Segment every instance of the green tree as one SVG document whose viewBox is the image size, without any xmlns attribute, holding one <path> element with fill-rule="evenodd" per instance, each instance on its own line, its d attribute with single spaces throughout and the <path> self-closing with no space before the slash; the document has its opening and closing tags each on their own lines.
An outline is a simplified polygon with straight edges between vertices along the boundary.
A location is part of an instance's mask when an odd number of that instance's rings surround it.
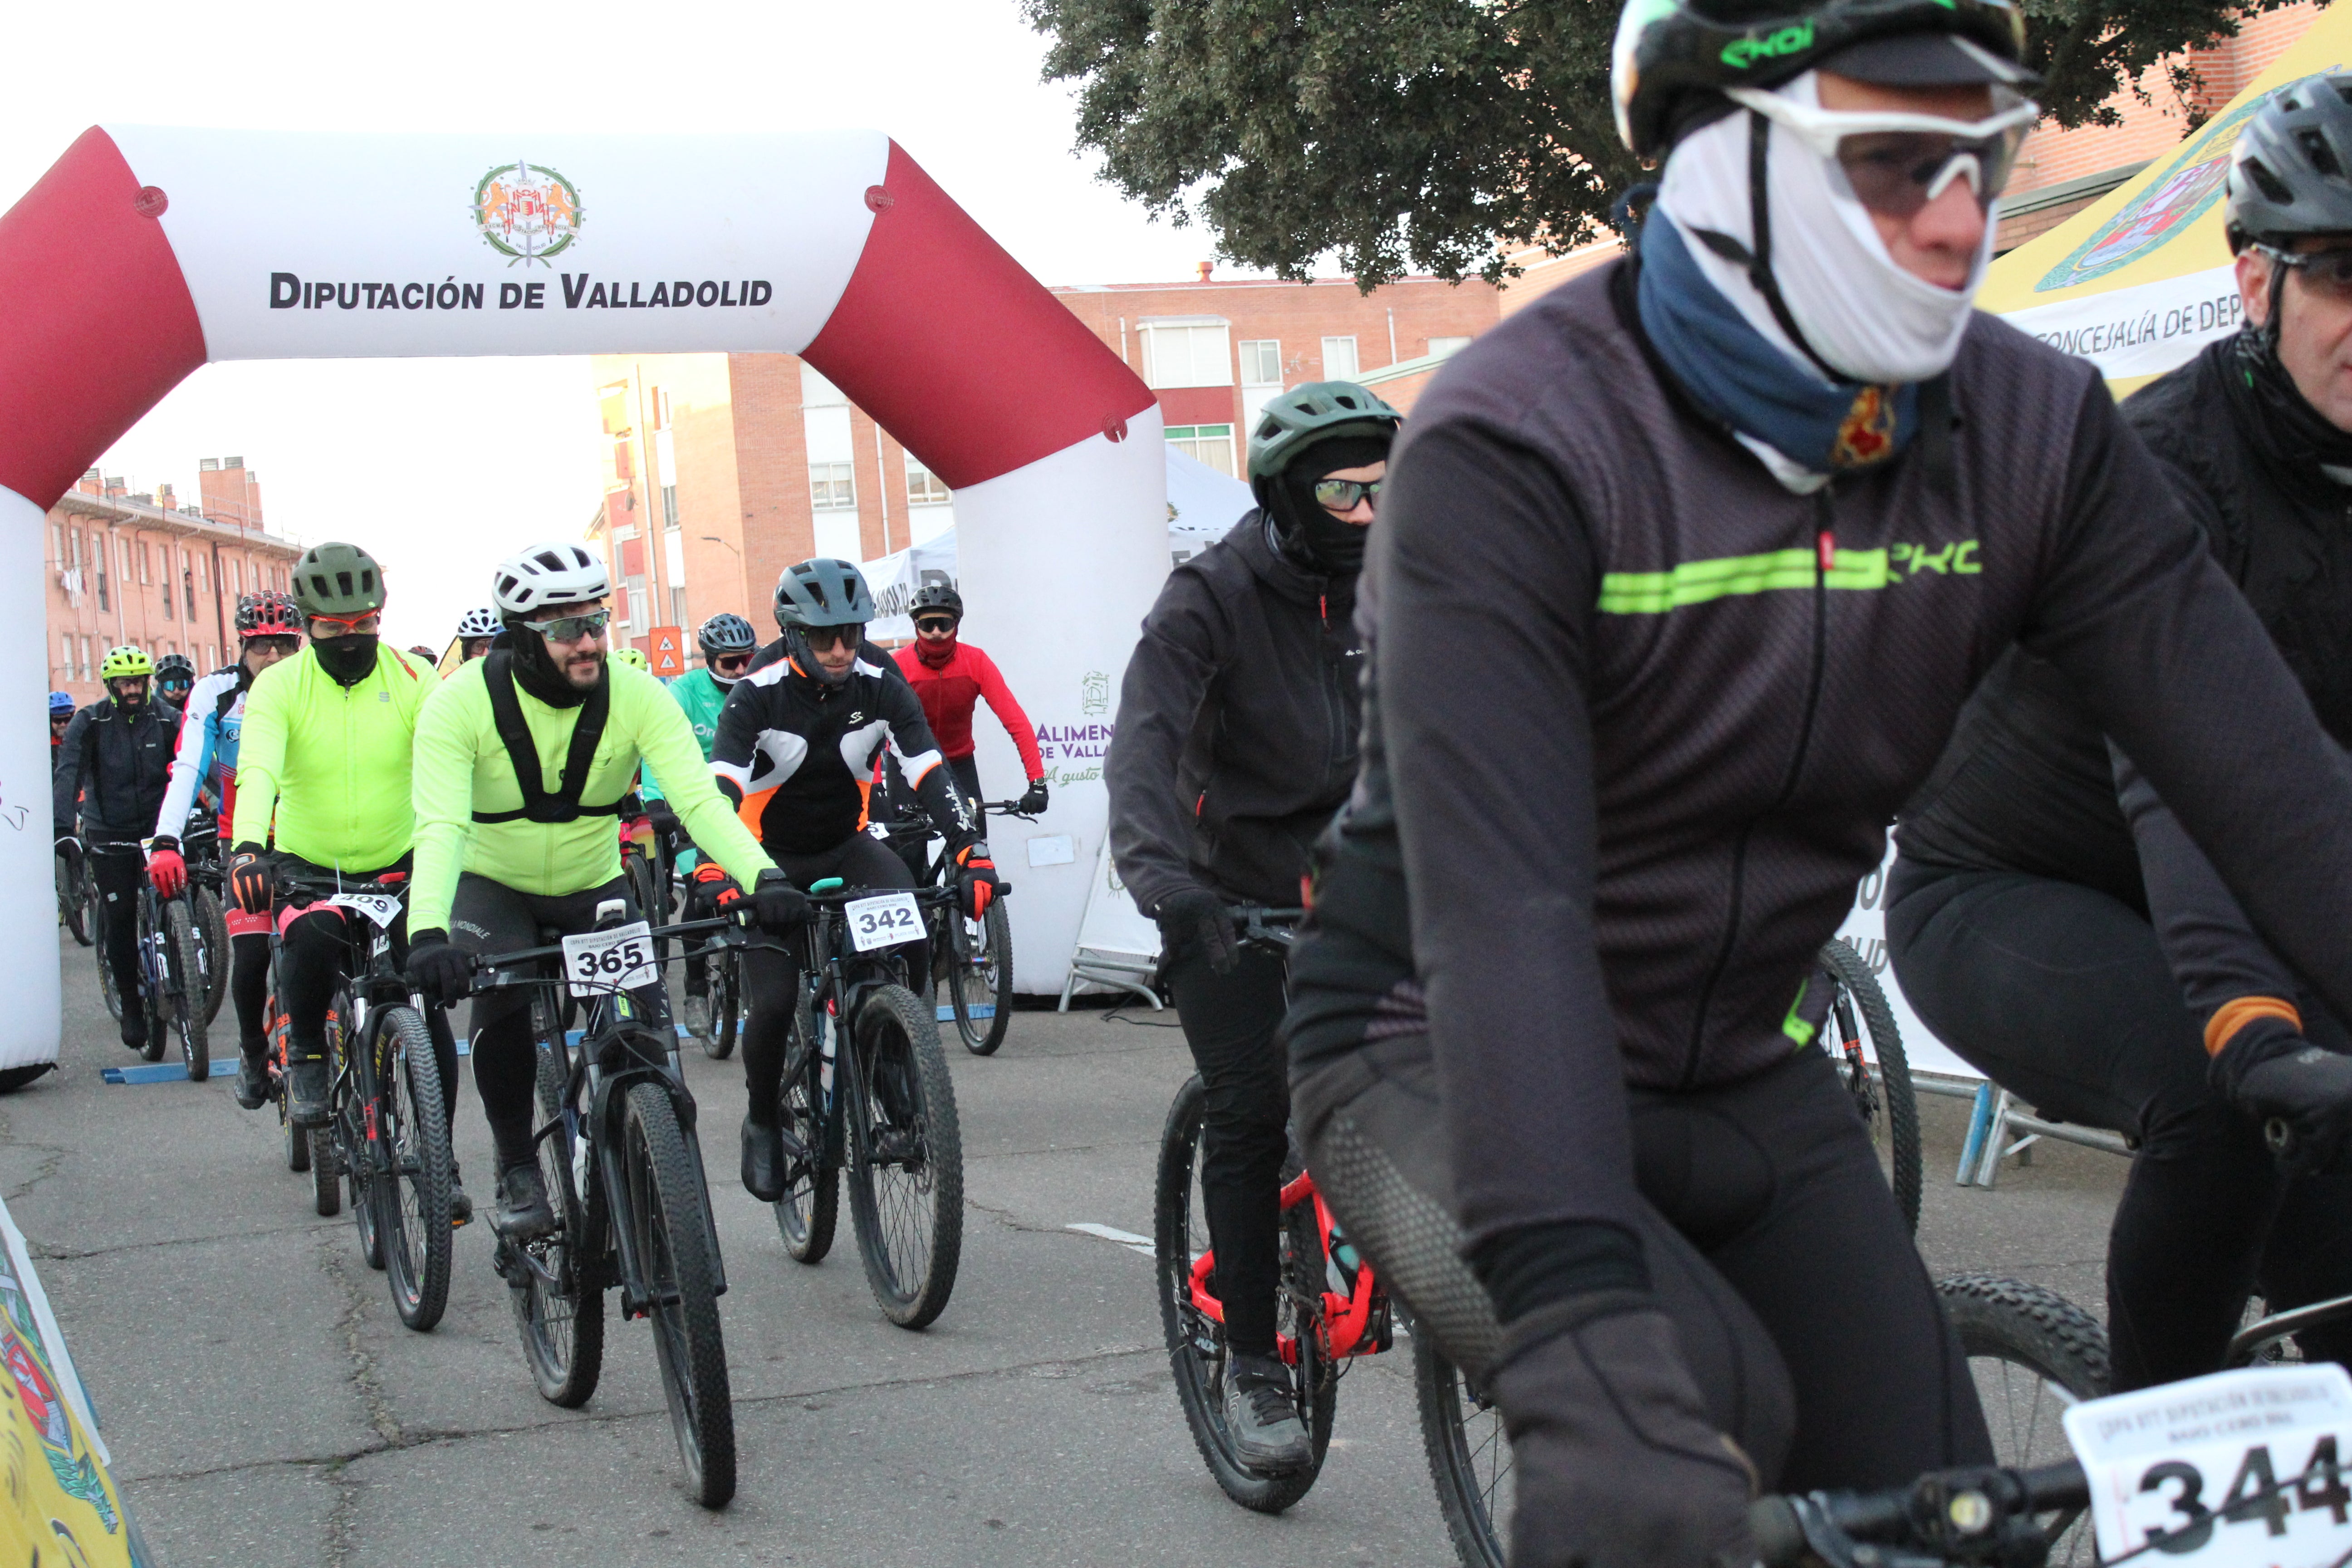
<svg viewBox="0 0 2352 1568">
<path fill-rule="evenodd" d="M 1412 269 L 1449 278 L 1505 276 L 1504 249 L 1538 243 L 1559 253 L 1601 234 L 1616 195 L 1645 175 L 1615 136 L 1608 75 L 1619 0 L 1019 0 L 1027 20 L 1050 39 L 1044 78 L 1077 84 L 1077 144 L 1101 153 L 1106 181 L 1172 223 L 1205 222 L 1224 258 L 1297 279 L 1329 254 L 1366 289 Z M 2047 78 L 2039 100 L 2062 127 L 2116 121 L 2105 101 L 2129 86 L 2164 57 L 2234 35 L 2240 16 L 2276 8 L 2289 0 L 2026 0 L 2030 62 Z M 2157 89 L 2192 104 L 2201 83 L 2176 59 Z"/>
</svg>

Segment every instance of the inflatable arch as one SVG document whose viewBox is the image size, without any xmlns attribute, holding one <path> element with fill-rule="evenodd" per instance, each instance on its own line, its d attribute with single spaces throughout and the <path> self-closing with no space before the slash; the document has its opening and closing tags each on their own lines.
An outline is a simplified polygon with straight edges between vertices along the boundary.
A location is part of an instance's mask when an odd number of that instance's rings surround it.
<svg viewBox="0 0 2352 1568">
<path fill-rule="evenodd" d="M 1157 403 L 1137 376 L 976 225 L 893 142 L 876 132 L 711 137 L 318 135 L 119 126 L 88 131 L 0 221 L 0 523 L 21 566 L 0 576 L 0 1067 L 57 1059 L 60 998 L 50 928 L 47 754 L 37 714 L 47 682 L 42 514 L 128 427 L 183 378 L 211 359 L 782 351 L 804 356 L 955 489 L 968 623 L 1040 724 L 1103 725 L 1137 625 L 1166 572 L 1163 448 Z M 1017 894 L 1011 906 L 1024 988 L 1059 989 L 1097 864 L 1107 805 L 1097 763 L 1091 779 L 1066 780 L 1045 821 L 993 841 Z"/>
</svg>

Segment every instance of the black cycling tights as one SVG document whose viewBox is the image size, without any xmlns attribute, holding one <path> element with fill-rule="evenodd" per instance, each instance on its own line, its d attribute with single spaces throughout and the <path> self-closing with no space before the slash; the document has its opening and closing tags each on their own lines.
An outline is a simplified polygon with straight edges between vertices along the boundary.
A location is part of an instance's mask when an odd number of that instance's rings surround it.
<svg viewBox="0 0 2352 1568">
<path fill-rule="evenodd" d="M 372 929 L 358 913 L 322 906 L 287 921 L 280 943 L 278 981 L 279 1003 L 287 1014 L 289 1054 L 316 1058 L 325 1051 L 324 1025 L 336 984 L 350 966 L 359 963 L 362 950 L 353 943 L 372 942 Z M 442 1084 L 445 1114 L 454 1130 L 458 1070 L 453 1033 L 444 1008 L 427 1007 L 424 1012 Z M 405 963 L 405 918 L 393 927 L 394 963 Z M 236 938 L 240 954 L 232 984 L 242 984 L 245 943 L 266 942 L 266 937 Z"/>
<path fill-rule="evenodd" d="M 100 938 L 120 994 L 128 1009 L 134 1011 L 140 985 L 137 900 L 148 879 L 143 857 L 135 844 L 93 844 L 89 847 L 89 862 L 100 899 Z"/>
<path fill-rule="evenodd" d="M 264 1023 L 268 980 L 270 944 L 267 931 L 233 935 L 231 942 L 233 959 L 230 996 L 237 1016 L 240 1048 L 247 1054 L 259 1055 L 266 1047 Z"/>
<path fill-rule="evenodd" d="M 1898 978 L 1912 1006 L 1948 1046 L 2049 1118 L 2122 1132 L 2139 1143 L 2112 1227 L 2106 1263 L 2114 1388 L 2119 1392 L 2217 1371 L 2252 1290 L 2259 1289 L 2274 1310 L 2352 1291 L 2352 1175 L 2334 1173 L 2288 1184 L 2281 1178 L 2256 1127 L 2210 1087 L 2203 1040 L 2146 917 L 2105 894 L 2074 884 L 2016 873 L 1945 870 L 1898 859 L 1891 882 L 1886 929 Z M 2344 1360 L 2352 1351 L 2352 1330 L 2300 1335 L 2307 1358 Z"/>
</svg>

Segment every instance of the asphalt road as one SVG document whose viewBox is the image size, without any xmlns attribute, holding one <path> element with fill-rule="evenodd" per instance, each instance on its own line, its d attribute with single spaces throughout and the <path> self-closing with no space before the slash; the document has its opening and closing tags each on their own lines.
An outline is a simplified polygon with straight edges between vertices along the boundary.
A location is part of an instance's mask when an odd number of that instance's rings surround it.
<svg viewBox="0 0 2352 1568">
<path fill-rule="evenodd" d="M 274 1116 L 237 1110 L 228 1082 L 108 1087 L 100 1069 L 131 1063 L 100 1001 L 91 955 L 60 936 L 68 1016 L 61 1069 L 0 1103 L 0 1192 L 30 1242 L 115 1456 L 114 1472 L 172 1568 L 519 1563 L 894 1564 L 1444 1564 L 1452 1562 L 1420 1451 L 1406 1353 L 1360 1362 L 1341 1387 L 1335 1449 L 1315 1491 L 1283 1518 L 1251 1515 L 1225 1500 L 1191 1448 L 1161 1351 L 1148 1257 L 1073 1226 L 1150 1233 L 1151 1163 L 1166 1107 L 1191 1066 L 1177 1030 L 1084 1013 L 1022 1013 L 996 1058 L 973 1059 L 950 1044 L 966 1153 L 966 1241 L 953 1302 L 927 1332 L 895 1329 L 873 1307 L 845 1216 L 834 1257 L 811 1269 L 786 1258 L 770 1215 L 732 1180 L 740 1069 L 689 1055 L 731 1289 L 722 1301 L 740 1457 L 739 1497 L 716 1515 L 685 1498 L 646 1326 L 614 1324 L 601 1387 L 586 1411 L 563 1412 L 539 1400 L 525 1370 L 484 1224 L 459 1232 L 450 1309 L 433 1333 L 404 1331 L 350 1222 L 313 1215 L 308 1178 L 284 1169 Z M 2125 1167 L 2115 1156 L 2047 1144 L 1990 1194 L 1951 1185 L 1966 1104 L 1928 1099 L 1924 1250 L 1937 1272 L 1983 1268 L 2043 1283 L 2097 1310 L 2105 1227 Z M 492 1160 L 471 1082 L 460 1096 L 457 1150 L 474 1194 L 488 1200 Z M 234 1049 L 226 1008 L 215 1049 Z"/>
</svg>

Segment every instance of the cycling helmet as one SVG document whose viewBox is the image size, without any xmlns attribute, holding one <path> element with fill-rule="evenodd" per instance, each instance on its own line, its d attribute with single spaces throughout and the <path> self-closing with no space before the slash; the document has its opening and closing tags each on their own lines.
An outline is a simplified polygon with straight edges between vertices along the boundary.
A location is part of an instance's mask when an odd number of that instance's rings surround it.
<svg viewBox="0 0 2352 1568">
<path fill-rule="evenodd" d="M 1248 472 L 1253 484 L 1276 478 L 1307 447 L 1336 437 L 1352 436 L 1392 438 L 1403 421 L 1402 414 L 1373 393 L 1350 382 L 1308 383 L 1273 398 L 1263 408 L 1249 436 Z"/>
<path fill-rule="evenodd" d="M 1612 49 L 1612 87 L 1619 134 L 1638 158 L 1661 157 L 1680 135 L 1730 107 L 1721 89 L 1737 87 L 1772 89 L 1823 64 L 1843 50 L 1921 34 L 1948 34 L 1960 48 L 1948 59 L 1970 63 L 1979 73 L 1961 78 L 1927 71 L 1910 78 L 1921 83 L 1963 79 L 2025 87 L 2039 79 L 2021 66 L 2025 26 L 2021 7 L 2008 0 L 1626 0 Z"/>
<path fill-rule="evenodd" d="M 192 686 L 195 680 L 196 673 L 193 661 L 184 655 L 173 653 L 156 660 L 154 665 L 155 678 L 159 685 L 174 681 Z"/>
<path fill-rule="evenodd" d="M 697 641 L 706 658 L 718 655 L 747 653 L 755 650 L 758 643 L 757 634 L 749 621 L 731 613 L 720 613 L 709 618 L 697 630 Z"/>
<path fill-rule="evenodd" d="M 456 633 L 457 637 L 462 641 L 496 637 L 502 628 L 502 623 L 496 609 L 486 606 L 469 610 L 462 616 Z"/>
<path fill-rule="evenodd" d="M 109 649 L 104 657 L 100 668 L 100 679 L 109 681 L 124 678 L 152 677 L 155 669 L 154 664 L 146 651 L 133 645 L 121 645 Z"/>
<path fill-rule="evenodd" d="M 291 595 L 272 590 L 247 594 L 238 600 L 235 624 L 236 634 L 241 637 L 301 635 L 303 613 Z"/>
<path fill-rule="evenodd" d="M 2352 233 L 2352 75 L 2306 78 L 2273 92 L 2237 139 L 2227 183 L 2226 230 L 2232 253 L 2251 244 L 2279 246 L 2303 236 Z"/>
<path fill-rule="evenodd" d="M 72 716 L 79 706 L 70 693 L 59 690 L 53 690 L 48 694 L 47 702 L 48 716 L 52 719 Z"/>
<path fill-rule="evenodd" d="M 548 606 L 587 603 L 606 597 L 610 592 L 609 576 L 602 559 L 576 542 L 551 542 L 531 545 L 501 562 L 493 573 L 493 599 L 503 620 L 518 620 Z"/>
<path fill-rule="evenodd" d="M 331 542 L 309 549 L 292 568 L 293 597 L 306 616 L 357 617 L 382 609 L 387 600 L 380 567 L 373 556 L 356 545 Z"/>
<path fill-rule="evenodd" d="M 813 558 L 785 569 L 775 590 L 774 609 L 779 626 L 788 632 L 803 627 L 860 625 L 872 621 L 877 614 L 873 596 L 856 564 L 838 559 Z"/>
<path fill-rule="evenodd" d="M 608 658 L 613 661 L 650 672 L 650 663 L 646 654 L 634 647 L 623 646 L 609 650 Z"/>
<path fill-rule="evenodd" d="M 960 622 L 964 614 L 964 606 L 960 594 L 952 584 L 934 584 L 919 589 L 913 597 L 908 613 L 911 616 L 919 616 L 927 610 L 945 611 Z"/>
</svg>

